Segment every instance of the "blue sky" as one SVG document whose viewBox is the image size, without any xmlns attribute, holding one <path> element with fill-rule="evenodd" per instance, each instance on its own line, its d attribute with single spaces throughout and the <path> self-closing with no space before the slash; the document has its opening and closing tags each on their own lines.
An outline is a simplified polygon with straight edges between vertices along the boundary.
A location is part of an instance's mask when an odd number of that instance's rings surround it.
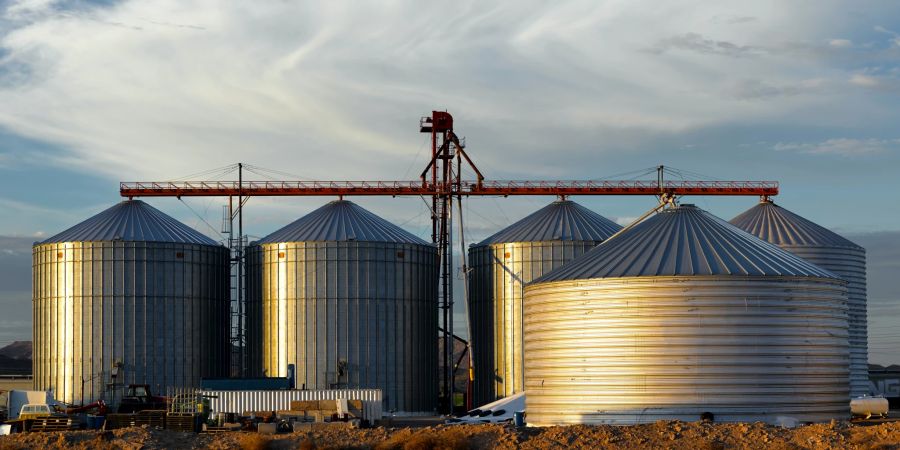
<svg viewBox="0 0 900 450">
<path fill-rule="evenodd" d="M 900 362 L 894 355 L 900 336 L 891 330 L 900 320 L 900 294 L 890 281 L 896 275 L 900 214 L 893 205 L 900 182 L 900 108 L 900 3 L 893 1 L 595 1 L 498 3 L 478 1 L 427 4 L 412 1 L 276 3 L 167 1 L 113 2 L 0 1 L 0 208 L 0 265 L 27 265 L 30 242 L 61 230 L 118 201 L 118 181 L 167 180 L 240 161 L 287 172 L 305 179 L 414 179 L 425 163 L 425 138 L 417 133 L 418 119 L 433 109 L 450 110 L 472 156 L 489 179 L 595 179 L 663 164 L 717 179 L 780 180 L 780 205 L 870 246 L 870 292 L 873 362 Z M 476 199 L 468 203 L 469 238 L 482 238 L 551 200 L 546 198 Z M 328 199 L 258 199 L 248 205 L 247 230 L 262 237 Z M 0 279 L 0 303 L 15 311 L 0 322 L 0 342 L 29 338 L 29 285 L 12 275 Z M 214 234 L 203 220 L 218 228 L 222 202 L 214 199 L 156 199 L 151 203 L 202 231 Z M 363 206 L 426 237 L 429 224 L 419 199 L 355 199 Z M 650 198 L 595 197 L 578 200 L 606 216 L 625 222 L 653 205 Z M 727 220 L 756 203 L 754 198 L 686 198 Z"/>
</svg>

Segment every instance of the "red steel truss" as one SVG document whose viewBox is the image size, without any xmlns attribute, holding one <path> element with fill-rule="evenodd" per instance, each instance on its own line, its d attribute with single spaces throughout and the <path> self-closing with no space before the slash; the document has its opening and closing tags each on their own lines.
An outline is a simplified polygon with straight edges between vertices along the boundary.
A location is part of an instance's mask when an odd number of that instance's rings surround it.
<svg viewBox="0 0 900 450">
<path fill-rule="evenodd" d="M 461 196 L 566 195 L 655 195 L 666 194 L 678 196 L 691 195 L 736 196 L 776 196 L 780 188 L 777 181 L 664 181 L 661 187 L 657 181 L 486 181 L 478 182 L 473 180 L 444 185 L 418 181 L 245 181 L 241 183 L 234 181 L 139 182 L 120 182 L 120 194 L 125 197 L 246 196 L 424 196 L 447 195 Z"/>
</svg>

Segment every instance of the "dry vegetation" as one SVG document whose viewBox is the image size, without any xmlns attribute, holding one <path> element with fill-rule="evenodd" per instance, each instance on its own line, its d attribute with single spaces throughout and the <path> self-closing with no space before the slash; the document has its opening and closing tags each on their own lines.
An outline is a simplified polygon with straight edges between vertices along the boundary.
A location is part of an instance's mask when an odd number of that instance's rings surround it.
<svg viewBox="0 0 900 450">
<path fill-rule="evenodd" d="M 35 433 L 0 437 L 0 450 L 13 449 L 218 449 L 267 450 L 300 449 L 307 450 L 320 449 L 427 450 L 498 449 L 502 450 L 566 448 L 583 449 L 634 449 L 657 448 L 688 449 L 809 449 L 814 450 L 837 449 L 900 449 L 900 421 L 862 427 L 842 421 L 806 426 L 795 429 L 786 429 L 760 424 L 716 424 L 661 421 L 653 424 L 625 427 L 603 426 L 578 426 L 517 429 L 507 425 L 464 425 L 421 428 L 325 429 L 308 432 L 270 436 L 238 432 L 213 435 L 169 432 L 155 429 L 132 428 L 107 432 L 93 432 Z"/>
</svg>

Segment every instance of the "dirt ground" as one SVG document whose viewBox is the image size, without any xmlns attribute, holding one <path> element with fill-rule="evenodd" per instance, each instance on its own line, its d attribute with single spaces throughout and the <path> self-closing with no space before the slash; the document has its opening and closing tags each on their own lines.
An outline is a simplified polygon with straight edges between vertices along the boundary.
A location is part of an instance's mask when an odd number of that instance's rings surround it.
<svg viewBox="0 0 900 450">
<path fill-rule="evenodd" d="M 271 436 L 239 432 L 212 434 L 181 433 L 147 428 L 131 428 L 105 432 L 83 431 L 43 433 L 30 433 L 0 437 L 0 450 L 13 449 L 239 449 L 247 450 L 282 449 L 373 449 L 377 450 L 474 449 L 630 449 L 664 448 L 677 449 L 856 449 L 900 449 L 900 422 L 861 425 L 844 422 L 811 425 L 787 429 L 757 423 L 749 424 L 719 424 L 661 421 L 653 424 L 633 426 L 578 426 L 517 429 L 509 425 L 444 425 L 420 428 L 328 429 Z"/>
</svg>

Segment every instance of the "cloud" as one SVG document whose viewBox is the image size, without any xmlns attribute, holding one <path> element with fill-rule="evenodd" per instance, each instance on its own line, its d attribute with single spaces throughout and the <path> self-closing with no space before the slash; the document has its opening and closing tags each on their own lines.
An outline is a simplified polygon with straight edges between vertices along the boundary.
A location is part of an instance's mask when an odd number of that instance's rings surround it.
<svg viewBox="0 0 900 450">
<path fill-rule="evenodd" d="M 326 176 L 359 179 L 400 178 L 423 138 L 417 132 L 417 119 L 432 109 L 450 109 L 482 166 L 518 173 L 541 171 L 549 177 L 560 171 L 558 159 L 546 151 L 548 141 L 579 155 L 610 155 L 624 148 L 638 148 L 659 137 L 735 123 L 782 122 L 802 117 L 815 124 L 848 94 L 832 88 L 830 77 L 845 83 L 851 73 L 825 58 L 801 64 L 786 64 L 777 48 L 785 42 L 827 42 L 818 30 L 845 16 L 836 7 L 821 10 L 830 20 L 798 14 L 788 4 L 775 12 L 765 6 L 735 2 L 714 9 L 699 2 L 692 8 L 636 2 L 601 5 L 586 0 L 551 6 L 538 2 L 513 5 L 468 1 L 458 5 L 422 7 L 412 2 L 360 2 L 351 8 L 339 4 L 227 3 L 213 6 L 202 2 L 165 0 L 156 3 L 125 1 L 103 6 L 65 8 L 55 3 L 31 4 L 0 12 L 11 25 L 0 39 L 0 124 L 14 134 L 50 143 L 62 150 L 47 157 L 47 162 L 113 179 L 163 179 L 243 160 L 260 166 L 283 168 L 312 179 Z M 820 77 L 829 91 L 807 96 L 804 81 Z M 776 109 L 751 100 L 780 100 Z M 506 156 L 513 147 L 519 156 L 512 161 Z M 787 28 L 781 16 L 794 18 Z"/>
<path fill-rule="evenodd" d="M 876 68 L 868 68 L 868 69 L 852 74 L 848 81 L 852 85 L 857 87 L 885 92 L 896 92 L 900 91 L 900 70 L 895 68 L 887 71 Z"/>
<path fill-rule="evenodd" d="M 827 42 L 830 46 L 838 48 L 853 48 L 853 41 L 846 39 L 832 39 Z"/>
<path fill-rule="evenodd" d="M 725 15 L 717 15 L 712 17 L 711 21 L 714 23 L 731 24 L 731 25 L 740 24 L 744 24 L 757 21 L 758 19 L 757 17 L 747 16 Z"/>
<path fill-rule="evenodd" d="M 800 94 L 803 90 L 802 85 L 788 85 L 780 86 L 767 83 L 760 80 L 741 80 L 730 87 L 727 92 L 731 95 L 738 99 L 753 100 L 777 97 L 793 96 Z"/>
<path fill-rule="evenodd" d="M 740 45 L 727 41 L 710 39 L 700 34 L 691 32 L 667 38 L 660 41 L 650 51 L 657 53 L 664 53 L 673 50 L 679 50 L 690 51 L 705 54 L 738 57 L 756 56 L 766 53 L 764 49 L 751 46 Z"/>
<path fill-rule="evenodd" d="M 778 142 L 772 148 L 777 151 L 787 151 L 811 154 L 830 154 L 843 156 L 847 157 L 854 156 L 877 154 L 900 149 L 900 139 L 880 139 L 872 138 L 866 139 L 837 138 L 815 143 L 788 143 Z"/>
</svg>

